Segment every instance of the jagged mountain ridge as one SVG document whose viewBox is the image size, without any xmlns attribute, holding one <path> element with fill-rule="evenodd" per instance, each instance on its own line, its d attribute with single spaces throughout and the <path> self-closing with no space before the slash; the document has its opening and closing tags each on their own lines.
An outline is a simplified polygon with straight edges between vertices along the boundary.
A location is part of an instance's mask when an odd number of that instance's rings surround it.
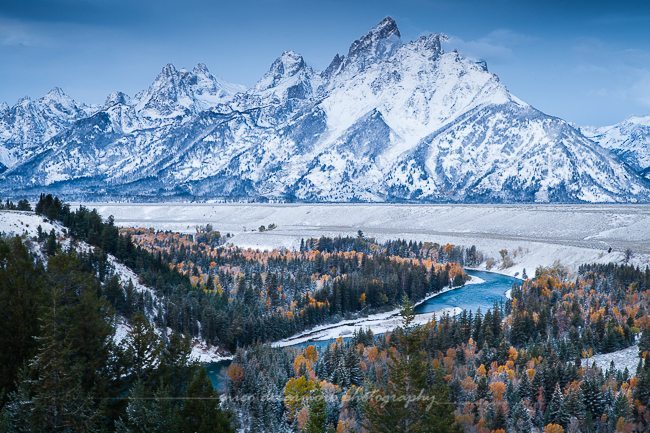
<svg viewBox="0 0 650 433">
<path fill-rule="evenodd" d="M 635 116 L 614 125 L 597 128 L 585 127 L 581 129 L 585 135 L 605 148 L 610 150 L 629 165 L 642 176 L 650 180 L 650 116 Z"/>
<path fill-rule="evenodd" d="M 202 65 L 189 72 L 167 65 L 149 88 L 130 99 L 124 94 L 112 94 L 102 108 L 46 141 L 39 152 L 7 170 L 0 180 L 0 189 L 33 194 L 45 189 L 73 197 L 152 199 L 179 197 L 205 199 L 316 201 L 521 201 L 598 202 L 649 201 L 648 183 L 616 157 L 600 148 L 563 120 L 546 115 L 511 95 L 496 75 L 489 72 L 485 64 L 442 49 L 443 34 L 432 34 L 404 43 L 395 22 L 388 17 L 351 45 L 346 55 L 337 55 L 323 72 L 313 70 L 297 52 L 285 51 L 255 85 L 244 92 L 220 84 Z"/>
</svg>

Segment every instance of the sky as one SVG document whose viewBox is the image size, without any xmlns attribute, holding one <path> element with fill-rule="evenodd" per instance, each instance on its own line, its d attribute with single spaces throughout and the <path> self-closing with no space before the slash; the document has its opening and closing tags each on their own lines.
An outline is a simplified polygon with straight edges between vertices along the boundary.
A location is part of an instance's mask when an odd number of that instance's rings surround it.
<svg viewBox="0 0 650 433">
<path fill-rule="evenodd" d="M 307 63 L 316 69 L 323 69 L 336 53 L 346 54 L 350 44 L 386 16 L 393 16 L 405 41 L 427 33 L 445 33 L 449 38 L 445 49 L 457 49 L 467 56 L 486 60 L 491 71 L 497 74 L 512 93 L 545 112 L 581 125 L 609 125 L 632 115 L 650 115 L 650 0 L 597 1 L 567 0 L 383 0 L 365 1 L 343 0 L 182 0 L 0 0 L 0 100 L 12 105 L 22 96 L 39 97 L 57 85 L 77 100 L 88 103 L 102 103 L 111 91 L 120 90 L 132 95 L 149 85 L 166 63 L 189 68 L 200 62 L 205 63 L 214 75 L 231 82 L 252 85 L 259 79 L 278 55 L 289 48 L 303 55 Z"/>
</svg>

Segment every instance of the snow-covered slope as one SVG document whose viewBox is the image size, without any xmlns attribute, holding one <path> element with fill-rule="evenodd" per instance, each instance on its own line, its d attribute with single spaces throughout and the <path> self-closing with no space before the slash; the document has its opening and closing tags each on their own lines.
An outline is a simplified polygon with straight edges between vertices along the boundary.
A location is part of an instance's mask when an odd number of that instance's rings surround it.
<svg viewBox="0 0 650 433">
<path fill-rule="evenodd" d="M 438 201 L 637 202 L 650 200 L 650 184 L 614 155 L 601 149 L 563 120 L 544 114 L 513 96 L 485 64 L 441 48 L 445 35 L 432 34 L 404 42 L 394 20 L 386 18 L 351 45 L 346 55 L 337 55 L 323 72 L 314 71 L 297 52 L 285 51 L 274 61 L 265 75 L 252 87 L 244 92 L 216 80 L 202 64 L 188 72 L 167 64 L 150 87 L 131 99 L 120 93 L 111 94 L 102 108 L 44 142 L 40 149 L 0 174 L 0 194 L 35 194 L 45 189 L 70 197 L 85 199 L 135 199 L 158 200 L 162 197 L 237 200 L 327 201 Z"/>
<path fill-rule="evenodd" d="M 618 156 L 641 175 L 650 180 L 650 116 L 645 116 L 641 117 L 632 117 L 614 125 L 598 128 L 582 128 L 584 134 L 604 147 L 610 150 Z"/>
<path fill-rule="evenodd" d="M 48 233 L 53 229 L 56 234 L 59 242 L 66 248 L 73 244 L 77 251 L 87 252 L 94 247 L 82 241 L 71 243 L 72 239 L 68 236 L 66 228 L 59 223 L 45 218 L 32 212 L 0 210 L 0 236 L 21 236 L 32 253 L 45 263 L 48 257 L 42 252 L 37 240 L 39 226 L 43 232 Z M 163 303 L 153 289 L 141 283 L 141 279 L 135 272 L 108 253 L 109 273 L 118 277 L 123 287 L 132 284 L 136 293 L 141 293 L 151 298 L 151 306 L 146 309 L 146 317 L 153 322 L 160 313 Z M 209 344 L 201 338 L 193 338 L 191 358 L 199 362 L 217 362 L 223 359 L 229 359 L 230 355 L 227 351 Z M 121 342 L 126 336 L 131 327 L 125 317 L 116 317 L 116 330 L 114 338 L 117 343 Z M 160 335 L 164 333 L 168 335 L 172 333 L 171 329 L 156 328 L 156 332 Z"/>
</svg>

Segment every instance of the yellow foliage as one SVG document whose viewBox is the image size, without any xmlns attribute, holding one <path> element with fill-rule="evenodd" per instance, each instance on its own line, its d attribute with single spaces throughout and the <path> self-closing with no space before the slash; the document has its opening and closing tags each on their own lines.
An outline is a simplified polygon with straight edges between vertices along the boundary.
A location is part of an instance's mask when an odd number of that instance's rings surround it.
<svg viewBox="0 0 650 433">
<path fill-rule="evenodd" d="M 299 377 L 289 379 L 286 384 L 284 390 L 284 401 L 289 420 L 293 421 L 296 415 L 303 405 L 304 400 L 308 397 L 310 393 L 318 387 L 318 384 L 305 378 L 303 375 Z"/>
<path fill-rule="evenodd" d="M 544 428 L 544 433 L 564 433 L 564 428 L 560 425 L 550 423 L 552 424 L 547 424 Z"/>
</svg>

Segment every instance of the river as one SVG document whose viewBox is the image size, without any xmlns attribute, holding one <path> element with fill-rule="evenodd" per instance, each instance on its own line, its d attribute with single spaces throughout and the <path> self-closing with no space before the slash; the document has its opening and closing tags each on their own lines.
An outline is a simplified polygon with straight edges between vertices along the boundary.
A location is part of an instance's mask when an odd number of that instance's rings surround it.
<svg viewBox="0 0 650 433">
<path fill-rule="evenodd" d="M 491 272 L 467 270 L 468 274 L 483 281 L 475 284 L 469 284 L 437 295 L 416 306 L 415 313 L 423 317 L 442 311 L 450 311 L 464 309 L 475 312 L 479 309 L 484 312 L 495 304 L 506 300 L 505 292 L 513 287 L 512 285 L 521 281 L 515 278 Z M 327 333 L 314 334 L 317 340 L 304 341 L 304 339 L 297 339 L 297 343 L 285 347 L 303 347 L 311 344 L 319 347 L 323 347 L 334 341 L 331 334 L 338 329 L 344 337 L 348 336 L 350 327 L 332 325 Z M 230 361 L 222 361 L 217 363 L 205 364 L 208 374 L 213 384 L 218 391 L 223 392 L 225 387 L 226 379 L 225 374 Z"/>
</svg>

